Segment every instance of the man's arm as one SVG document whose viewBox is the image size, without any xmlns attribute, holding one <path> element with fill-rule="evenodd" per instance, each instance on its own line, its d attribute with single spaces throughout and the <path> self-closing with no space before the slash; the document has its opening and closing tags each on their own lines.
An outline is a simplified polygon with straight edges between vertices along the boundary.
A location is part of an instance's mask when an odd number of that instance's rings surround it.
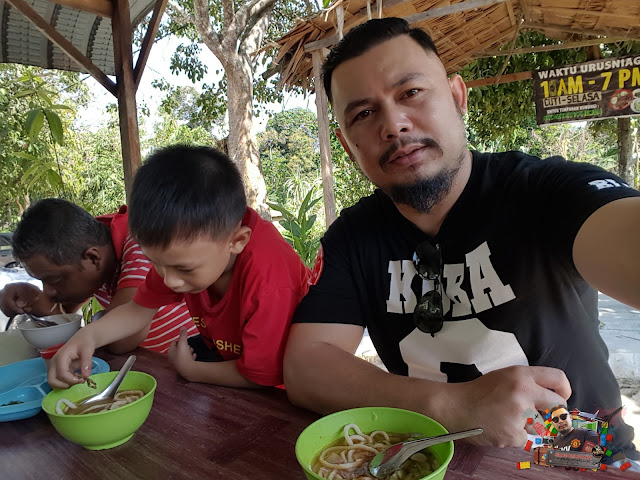
<svg viewBox="0 0 640 480">
<path fill-rule="evenodd" d="M 578 271 L 587 283 L 596 289 L 632 307 L 640 308 L 640 256 L 639 252 L 640 240 L 640 197 L 631 197 L 613 201 L 601 207 L 588 217 L 576 235 L 573 247 L 573 260 Z"/>
<path fill-rule="evenodd" d="M 74 375 L 72 367 L 79 366 L 82 378 L 91 374 L 91 358 L 96 348 L 107 345 L 132 335 L 146 327 L 152 320 L 157 310 L 143 307 L 131 301 L 112 310 L 101 319 L 82 328 L 68 341 L 62 346 L 52 359 L 48 372 L 48 382 L 52 388 L 65 388 L 83 381 Z"/>
<path fill-rule="evenodd" d="M 127 337 L 111 343 L 106 346 L 109 351 L 116 354 L 120 354 L 128 352 L 136 348 L 144 341 L 148 334 L 151 324 L 149 321 L 142 329 Z M 138 288 L 128 287 L 119 289 L 113 297 L 110 304 L 106 310 L 111 311 L 116 307 L 132 301 L 137 289 Z"/>
<path fill-rule="evenodd" d="M 290 400 L 295 404 L 323 413 L 363 406 L 389 406 L 416 411 L 433 418 L 441 423 L 450 431 L 481 427 L 485 432 L 473 440 L 477 443 L 499 446 L 522 446 L 526 440 L 524 412 L 529 409 L 543 410 L 559 403 L 565 403 L 571 393 L 568 381 L 560 370 L 544 367 L 511 367 L 491 372 L 471 382 L 452 384 L 396 375 L 386 372 L 354 355 L 363 333 L 363 328 L 355 325 L 299 323 L 292 325 L 284 361 L 285 383 Z"/>
</svg>

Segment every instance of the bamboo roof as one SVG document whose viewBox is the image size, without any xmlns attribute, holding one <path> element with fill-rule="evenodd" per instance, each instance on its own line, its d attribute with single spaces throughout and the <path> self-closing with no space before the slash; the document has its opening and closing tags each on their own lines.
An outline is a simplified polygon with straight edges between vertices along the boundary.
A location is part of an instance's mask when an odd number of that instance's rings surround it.
<svg viewBox="0 0 640 480">
<path fill-rule="evenodd" d="M 545 33 L 547 37 L 578 46 L 590 43 L 585 39 L 602 39 L 602 43 L 640 39 L 640 0 L 376 0 L 337 0 L 327 9 L 312 18 L 301 21 L 290 31 L 276 42 L 280 49 L 277 58 L 280 68 L 280 83 L 286 90 L 296 85 L 308 91 L 313 89 L 313 68 L 311 52 L 321 49 L 324 56 L 345 32 L 371 18 L 386 17 L 404 17 L 414 27 L 420 27 L 430 34 L 435 43 L 448 74 L 456 72 L 479 57 L 495 55 L 497 50 L 512 42 L 522 30 L 537 30 Z"/>
<path fill-rule="evenodd" d="M 46 0 L 24 0 L 35 12 L 67 39 L 85 56 L 106 75 L 115 75 L 113 38 L 111 16 L 113 5 L 110 0 L 62 0 L 58 3 Z M 11 1 L 0 0 L 0 63 L 15 63 L 71 71 L 88 72 L 39 31 L 37 27 L 15 8 L 11 6 Z M 157 0 L 130 0 L 130 19 L 132 26 L 137 25 L 153 8 Z"/>
</svg>

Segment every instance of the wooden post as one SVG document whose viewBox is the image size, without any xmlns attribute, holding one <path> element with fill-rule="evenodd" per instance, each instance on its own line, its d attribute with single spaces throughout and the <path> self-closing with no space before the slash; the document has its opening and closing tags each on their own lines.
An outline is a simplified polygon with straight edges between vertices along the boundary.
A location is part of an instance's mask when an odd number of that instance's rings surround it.
<svg viewBox="0 0 640 480">
<path fill-rule="evenodd" d="M 314 50 L 312 54 L 318 125 L 318 129 L 321 163 L 321 168 L 326 224 L 327 229 L 336 220 L 336 215 L 332 167 L 332 161 L 330 141 L 330 134 L 328 110 L 328 99 L 321 78 L 321 70 L 322 58 L 321 50 Z"/>
<path fill-rule="evenodd" d="M 141 159 L 137 110 L 135 95 L 136 89 L 133 67 L 132 48 L 132 30 L 130 16 L 129 0 L 114 0 L 114 7 L 112 19 L 112 26 L 114 49 L 114 60 L 116 76 L 119 117 L 125 186 L 128 201 L 130 196 L 134 175 L 141 163 Z"/>
</svg>

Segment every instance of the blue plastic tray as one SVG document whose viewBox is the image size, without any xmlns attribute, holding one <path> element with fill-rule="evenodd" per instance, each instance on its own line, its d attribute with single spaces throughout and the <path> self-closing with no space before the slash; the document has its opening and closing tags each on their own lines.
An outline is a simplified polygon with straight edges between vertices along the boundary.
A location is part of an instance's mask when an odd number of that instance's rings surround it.
<svg viewBox="0 0 640 480">
<path fill-rule="evenodd" d="M 47 382 L 47 372 L 44 360 L 40 358 L 34 358 L 0 367 L 0 422 L 18 420 L 36 415 L 41 409 L 42 400 L 51 390 Z M 110 366 L 103 360 L 93 356 L 92 361 L 92 373 L 101 373 L 110 371 Z M 23 403 L 11 405 L 5 405 L 13 401 L 19 401 Z"/>
</svg>

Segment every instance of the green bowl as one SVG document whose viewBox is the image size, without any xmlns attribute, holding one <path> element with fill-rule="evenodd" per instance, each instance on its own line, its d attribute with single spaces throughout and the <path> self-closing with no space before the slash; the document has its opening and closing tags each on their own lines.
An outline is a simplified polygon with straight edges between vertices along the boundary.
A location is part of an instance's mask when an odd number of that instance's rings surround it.
<svg viewBox="0 0 640 480">
<path fill-rule="evenodd" d="M 323 480 L 311 470 L 311 463 L 315 458 L 325 447 L 343 436 L 343 429 L 346 424 L 356 423 L 365 434 L 377 430 L 382 430 L 394 433 L 419 433 L 429 436 L 439 435 L 448 433 L 444 427 L 434 420 L 418 413 L 401 409 L 385 407 L 363 407 L 337 412 L 321 418 L 310 425 L 301 433 L 297 440 L 295 450 L 298 461 L 302 467 L 308 480 Z M 454 449 L 453 442 L 449 441 L 429 448 L 437 456 L 441 464 L 437 470 L 426 476 L 421 480 L 443 480 L 448 465 L 453 456 Z"/>
<path fill-rule="evenodd" d="M 133 434 L 145 421 L 150 411 L 157 383 L 154 377 L 142 372 L 134 371 L 129 371 L 118 390 L 141 390 L 146 393 L 142 398 L 124 406 L 108 411 L 78 415 L 63 415 L 56 413 L 56 405 L 59 399 L 65 398 L 74 403 L 103 390 L 112 382 L 118 372 L 114 371 L 89 376 L 96 383 L 97 389 L 90 388 L 86 383 L 75 385 L 65 390 L 53 390 L 43 398 L 42 407 L 47 414 L 52 424 L 61 435 L 72 442 L 91 450 L 98 450 L 111 448 L 122 444 L 129 440 Z"/>
</svg>

